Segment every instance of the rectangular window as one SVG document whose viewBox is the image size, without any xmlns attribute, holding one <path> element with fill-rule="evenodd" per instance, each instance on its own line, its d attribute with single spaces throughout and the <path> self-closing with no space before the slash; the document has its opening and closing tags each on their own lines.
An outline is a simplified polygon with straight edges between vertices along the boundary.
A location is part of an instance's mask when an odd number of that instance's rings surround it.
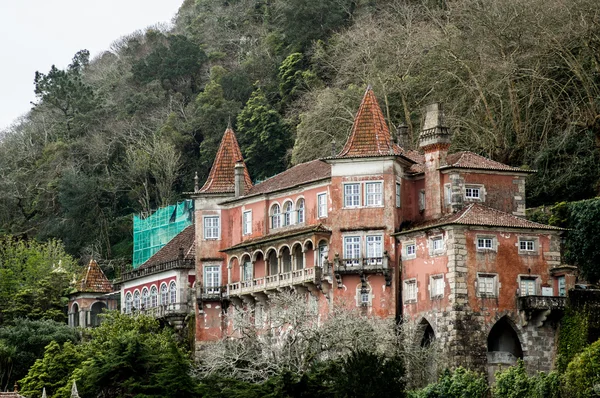
<svg viewBox="0 0 600 398">
<path fill-rule="evenodd" d="M 360 184 L 356 183 L 357 184 L 344 184 L 344 207 L 355 207 L 360 206 Z"/>
<path fill-rule="evenodd" d="M 366 292 L 361 292 L 360 296 L 360 300 L 362 305 L 368 305 L 370 301 L 370 295 L 368 291 Z"/>
<path fill-rule="evenodd" d="M 250 210 L 248 211 L 244 211 L 243 214 L 243 233 L 244 235 L 248 235 L 252 233 L 252 211 Z"/>
<path fill-rule="evenodd" d="M 245 281 L 249 281 L 253 279 L 253 266 L 252 262 L 248 261 L 243 264 L 243 280 Z"/>
<path fill-rule="evenodd" d="M 465 188 L 465 197 L 469 199 L 480 199 L 480 190 L 479 188 L 471 187 L 467 187 L 469 188 Z"/>
<path fill-rule="evenodd" d="M 396 183 L 395 186 L 395 197 L 396 207 L 399 208 L 401 207 L 401 185 L 400 183 Z"/>
<path fill-rule="evenodd" d="M 559 277 L 558 278 L 558 292 L 559 296 L 566 296 L 567 291 L 566 290 L 566 278 L 563 276 Z"/>
<path fill-rule="evenodd" d="M 416 245 L 414 244 L 408 244 L 406 247 L 406 256 L 408 257 L 412 257 L 416 256 Z"/>
<path fill-rule="evenodd" d="M 321 193 L 323 194 L 318 194 L 317 199 L 318 213 L 318 217 L 321 218 L 327 217 L 327 194 L 325 193 Z"/>
<path fill-rule="evenodd" d="M 382 264 L 383 250 L 382 240 L 383 240 L 381 235 L 367 235 L 366 238 L 366 247 L 368 262 L 371 265 L 378 264 Z"/>
<path fill-rule="evenodd" d="M 435 253 L 439 253 L 443 251 L 443 241 L 442 237 L 435 237 L 437 238 L 432 238 L 432 251 L 435 255 Z"/>
<path fill-rule="evenodd" d="M 450 205 L 451 203 L 451 194 L 452 196 L 451 184 L 445 184 L 444 187 L 444 202 L 446 206 Z"/>
<path fill-rule="evenodd" d="M 530 278 L 524 277 L 526 278 L 521 278 L 520 283 L 520 296 L 525 296 L 536 295 L 536 278 Z"/>
<path fill-rule="evenodd" d="M 366 206 L 381 206 L 383 203 L 383 195 L 382 190 L 383 184 L 380 182 L 373 182 L 371 183 L 366 183 Z"/>
<path fill-rule="evenodd" d="M 204 218 L 204 239 L 218 239 L 220 234 L 219 221 L 219 216 L 208 216 Z"/>
<path fill-rule="evenodd" d="M 220 285 L 220 266 L 204 266 L 204 283 L 207 293 L 218 293 Z"/>
<path fill-rule="evenodd" d="M 519 243 L 519 249 L 522 251 L 526 251 L 531 252 L 535 251 L 535 241 L 533 240 L 520 240 Z"/>
<path fill-rule="evenodd" d="M 431 276 L 430 280 L 431 298 L 439 298 L 444 296 L 444 280 L 443 275 L 442 275 Z"/>
<path fill-rule="evenodd" d="M 419 207 L 419 211 L 421 211 L 421 212 L 425 210 L 425 190 L 421 190 L 420 192 L 419 190 L 419 196 L 418 201 Z"/>
<path fill-rule="evenodd" d="M 344 257 L 346 260 L 346 266 L 358 266 L 359 264 L 361 254 L 360 249 L 360 236 L 349 236 L 344 238 Z"/>
<path fill-rule="evenodd" d="M 477 241 L 477 249 L 493 249 L 493 239 L 491 238 L 478 238 Z"/>
<path fill-rule="evenodd" d="M 477 285 L 478 295 L 481 297 L 496 297 L 497 293 L 496 284 L 497 276 L 492 274 L 478 274 L 477 279 Z"/>
<path fill-rule="evenodd" d="M 413 302 L 417 301 L 417 284 L 415 279 L 411 279 L 413 280 L 408 280 L 404 282 L 405 301 L 408 301 Z"/>
</svg>

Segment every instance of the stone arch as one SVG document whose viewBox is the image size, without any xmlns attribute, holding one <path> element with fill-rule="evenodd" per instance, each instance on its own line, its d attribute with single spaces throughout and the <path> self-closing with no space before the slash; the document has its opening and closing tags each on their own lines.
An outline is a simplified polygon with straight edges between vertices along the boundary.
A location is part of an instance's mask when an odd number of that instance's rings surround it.
<svg viewBox="0 0 600 398">
<path fill-rule="evenodd" d="M 291 251 L 288 245 L 281 245 L 280 249 L 281 268 L 283 273 L 290 272 L 292 271 L 292 258 Z"/>
<path fill-rule="evenodd" d="M 252 252 L 252 261 L 254 262 L 258 260 L 259 259 L 259 255 L 262 255 L 263 258 L 265 258 L 265 254 L 262 250 L 258 249 Z"/>
<path fill-rule="evenodd" d="M 243 281 L 247 281 L 252 280 L 254 276 L 254 272 L 252 258 L 250 254 L 246 252 L 241 256 L 240 268 L 241 266 L 241 280 Z"/>
<path fill-rule="evenodd" d="M 237 255 L 233 255 L 229 257 L 228 268 L 232 269 L 235 264 L 235 262 L 238 262 L 239 264 L 239 259 Z"/>
<path fill-rule="evenodd" d="M 317 265 L 321 267 L 322 267 L 324 262 L 323 260 L 328 257 L 329 247 L 329 243 L 327 239 L 320 239 L 317 244 L 315 251 L 317 256 Z"/>
<path fill-rule="evenodd" d="M 101 322 L 101 318 L 99 316 L 102 312 L 103 310 L 107 309 L 107 307 L 106 303 L 99 301 L 95 301 L 92 305 L 90 309 L 90 326 L 95 327 L 99 326 Z"/>
<path fill-rule="evenodd" d="M 433 327 L 429 321 L 424 317 L 423 317 L 418 325 L 419 334 L 417 335 L 420 336 L 420 347 L 428 347 L 435 341 L 436 337 Z"/>
<path fill-rule="evenodd" d="M 311 250 L 314 248 L 314 244 L 312 240 L 313 239 L 306 239 L 303 243 L 304 250 L 306 251 Z"/>
<path fill-rule="evenodd" d="M 304 259 L 304 250 L 303 246 L 301 242 L 295 242 L 292 246 L 292 251 L 291 251 L 294 262 L 295 269 L 298 270 L 305 268 Z"/>
<path fill-rule="evenodd" d="M 489 364 L 514 364 L 519 359 L 523 359 L 523 347 L 518 328 L 512 320 L 507 316 L 501 316 L 491 328 L 488 334 L 487 341 L 487 355 Z"/>
<path fill-rule="evenodd" d="M 270 247 L 266 252 L 266 260 L 268 263 L 268 275 L 275 275 L 279 273 L 278 268 L 278 254 L 277 250 L 273 247 Z"/>
</svg>

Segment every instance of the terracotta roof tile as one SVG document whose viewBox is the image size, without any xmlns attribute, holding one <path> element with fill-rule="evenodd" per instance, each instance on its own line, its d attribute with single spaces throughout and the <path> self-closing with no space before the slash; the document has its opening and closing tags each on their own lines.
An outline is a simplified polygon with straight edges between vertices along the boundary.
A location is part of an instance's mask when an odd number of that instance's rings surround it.
<svg viewBox="0 0 600 398">
<path fill-rule="evenodd" d="M 331 166 L 322 160 L 315 160 L 297 165 L 262 182 L 252 187 L 245 195 L 246 196 L 261 194 L 289 188 L 303 184 L 324 179 L 331 177 Z"/>
<path fill-rule="evenodd" d="M 533 170 L 526 170 L 519 168 L 510 166 L 484 157 L 468 151 L 461 152 L 448 154 L 447 159 L 447 165 L 441 168 L 452 168 L 450 167 L 459 168 L 480 169 L 491 170 L 525 172 L 536 172 Z"/>
<path fill-rule="evenodd" d="M 108 293 L 113 291 L 113 287 L 95 260 L 92 259 L 82 274 L 82 275 L 75 288 L 77 292 L 104 293 Z"/>
<path fill-rule="evenodd" d="M 356 115 L 350 135 L 344 147 L 337 157 L 359 157 L 378 156 L 394 154 L 400 147 L 394 144 L 388 127 L 371 87 L 369 86 L 366 91 L 358 111 Z"/>
<path fill-rule="evenodd" d="M 207 180 L 203 186 L 199 191 L 201 193 L 227 193 L 235 191 L 235 179 L 234 168 L 236 161 L 243 160 L 242 154 L 234 133 L 230 126 L 228 127 L 223 136 Z M 245 192 L 252 187 L 252 183 L 246 165 L 244 164 Z"/>
<path fill-rule="evenodd" d="M 440 218 L 410 225 L 408 229 L 401 231 L 396 234 L 401 234 L 447 225 L 462 225 L 485 226 L 513 228 L 539 229 L 550 230 L 565 230 L 558 227 L 537 223 L 478 203 L 473 203 L 468 205 L 460 211 Z"/>
<path fill-rule="evenodd" d="M 322 224 L 321 224 L 307 226 L 297 227 L 290 229 L 286 229 L 282 231 L 251 239 L 241 242 L 228 248 L 221 250 L 224 252 L 246 247 L 249 246 L 278 240 L 309 233 L 331 233 L 331 230 Z"/>
<path fill-rule="evenodd" d="M 183 248 L 184 255 L 184 259 L 195 259 L 195 230 L 194 225 L 189 225 L 172 239 L 137 269 L 139 269 L 155 265 L 177 260 L 180 254 L 180 248 Z"/>
</svg>

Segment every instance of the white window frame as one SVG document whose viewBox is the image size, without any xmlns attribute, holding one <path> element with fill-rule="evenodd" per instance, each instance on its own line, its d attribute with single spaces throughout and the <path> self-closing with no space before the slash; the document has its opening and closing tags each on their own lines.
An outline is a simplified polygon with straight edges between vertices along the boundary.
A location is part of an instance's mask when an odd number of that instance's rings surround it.
<svg viewBox="0 0 600 398">
<path fill-rule="evenodd" d="M 323 257 L 328 255 L 329 248 L 327 242 L 321 241 L 320 241 L 317 246 L 317 253 L 318 255 L 317 264 L 319 267 L 323 267 Z M 325 244 L 320 244 L 323 243 Z"/>
<path fill-rule="evenodd" d="M 485 198 L 485 189 L 484 185 L 478 184 L 465 184 L 463 190 L 463 194 L 465 201 L 471 201 L 471 202 L 475 201 L 484 202 Z"/>
<path fill-rule="evenodd" d="M 164 282 L 163 282 L 160 287 L 160 293 L 159 291 L 160 297 L 160 305 L 167 305 L 169 302 L 169 290 L 167 284 Z"/>
<path fill-rule="evenodd" d="M 220 215 L 205 215 L 203 218 L 204 240 L 216 240 L 220 239 Z M 208 223 L 212 222 L 216 219 L 216 225 L 208 225 Z"/>
<path fill-rule="evenodd" d="M 150 308 L 153 308 L 158 306 L 158 289 L 156 285 L 152 285 L 150 289 Z"/>
<path fill-rule="evenodd" d="M 383 246 L 383 235 L 379 234 L 370 234 L 365 236 L 366 253 L 367 261 L 368 265 L 381 265 L 382 263 L 384 249 Z"/>
<path fill-rule="evenodd" d="M 412 241 L 410 242 L 406 242 L 404 245 L 404 255 L 405 259 L 412 259 L 416 258 L 416 242 Z"/>
<path fill-rule="evenodd" d="M 365 196 L 365 207 L 379 207 L 383 206 L 383 181 L 369 181 L 364 183 L 365 187 L 364 186 Z"/>
<path fill-rule="evenodd" d="M 400 208 L 401 206 L 401 184 L 400 182 L 396 182 L 395 185 L 395 202 L 396 208 Z"/>
<path fill-rule="evenodd" d="M 497 251 L 497 240 L 495 236 L 491 235 L 477 235 L 475 238 L 475 245 L 477 251 L 482 252 Z"/>
<path fill-rule="evenodd" d="M 208 264 L 204 265 L 203 272 L 204 286 L 206 293 L 211 294 L 219 293 L 221 281 L 221 266 L 217 264 Z M 214 278 L 216 274 L 216 279 Z"/>
<path fill-rule="evenodd" d="M 537 237 L 523 236 L 519 236 L 518 239 L 517 246 L 519 254 L 526 255 L 537 255 L 539 252 L 539 238 Z M 529 248 L 529 243 L 531 243 L 531 248 Z M 525 248 L 522 247 L 525 246 Z"/>
<path fill-rule="evenodd" d="M 355 208 L 361 206 L 361 182 L 355 182 L 353 183 L 343 183 L 343 190 L 344 208 Z"/>
<path fill-rule="evenodd" d="M 132 312 L 133 302 L 133 296 L 131 292 L 127 292 L 129 293 L 126 293 L 125 304 L 125 313 L 128 314 Z"/>
<path fill-rule="evenodd" d="M 288 226 L 293 225 L 294 221 L 293 219 L 294 205 L 292 201 L 288 200 L 284 202 L 282 210 L 282 226 Z"/>
<path fill-rule="evenodd" d="M 150 300 L 149 289 L 146 287 L 145 286 L 142 290 L 141 297 L 141 303 L 143 308 L 147 310 L 148 309 L 150 304 Z"/>
<path fill-rule="evenodd" d="M 447 206 L 451 205 L 452 195 L 452 193 L 451 184 L 447 183 L 448 184 L 444 184 L 444 202 L 446 206 Z"/>
<path fill-rule="evenodd" d="M 418 298 L 418 289 L 417 282 L 416 278 L 412 278 L 404 281 L 404 302 L 407 303 L 416 303 Z"/>
<path fill-rule="evenodd" d="M 169 284 L 169 303 L 172 304 L 173 304 L 177 302 L 177 285 L 175 281 L 171 281 Z"/>
<path fill-rule="evenodd" d="M 242 263 L 241 276 L 242 276 L 241 280 L 244 281 L 252 281 L 254 276 L 254 265 L 251 260 Z"/>
<path fill-rule="evenodd" d="M 429 238 L 430 244 L 430 255 L 433 256 L 439 255 L 444 253 L 445 251 L 445 247 L 443 235 L 437 235 Z M 440 246 L 436 247 L 437 244 L 438 246 L 438 241 Z"/>
<path fill-rule="evenodd" d="M 305 202 L 304 198 L 299 198 L 296 202 L 297 222 L 299 224 L 301 224 L 305 222 Z"/>
<path fill-rule="evenodd" d="M 433 301 L 433 299 L 439 299 L 444 297 L 445 293 L 445 282 L 443 274 L 438 274 L 436 275 L 431 275 L 429 283 L 430 291 L 430 297 Z"/>
<path fill-rule="evenodd" d="M 133 308 L 136 310 L 140 310 L 141 306 L 141 296 L 140 291 L 136 289 L 133 294 Z"/>
<path fill-rule="evenodd" d="M 477 287 L 476 291 L 477 293 L 477 297 L 482 297 L 495 298 L 499 296 L 498 291 L 499 289 L 498 274 L 490 273 L 477 273 Z"/>
<path fill-rule="evenodd" d="M 243 235 L 248 235 L 252 234 L 252 210 L 246 210 L 243 212 L 242 219 L 243 231 Z"/>
<path fill-rule="evenodd" d="M 320 218 L 326 218 L 327 216 L 327 194 L 328 193 L 325 192 L 317 194 L 317 217 Z"/>
<path fill-rule="evenodd" d="M 276 229 L 281 227 L 282 223 L 281 217 L 282 219 L 281 207 L 279 203 L 275 203 L 271 205 L 269 212 L 270 224 L 270 228 L 272 229 Z M 276 209 L 279 211 L 275 212 L 275 210 Z"/>
<path fill-rule="evenodd" d="M 557 288 L 558 294 L 559 296 L 563 297 L 567 296 L 566 279 L 567 278 L 563 275 L 557 277 Z"/>
<path fill-rule="evenodd" d="M 362 252 L 361 248 L 362 244 L 362 240 L 360 235 L 350 235 L 343 237 L 344 248 L 344 259 L 346 259 L 346 266 L 359 266 Z"/>
</svg>

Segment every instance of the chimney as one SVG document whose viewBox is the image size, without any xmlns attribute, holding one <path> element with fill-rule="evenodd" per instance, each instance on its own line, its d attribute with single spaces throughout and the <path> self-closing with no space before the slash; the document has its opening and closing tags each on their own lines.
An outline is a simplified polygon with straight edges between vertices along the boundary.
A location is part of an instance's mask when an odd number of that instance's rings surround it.
<svg viewBox="0 0 600 398">
<path fill-rule="evenodd" d="M 234 174 L 235 196 L 236 198 L 243 195 L 244 191 L 244 165 L 242 160 L 238 160 L 235 164 L 234 169 Z"/>
<path fill-rule="evenodd" d="M 444 207 L 444 193 L 442 176 L 439 168 L 447 164 L 446 159 L 451 140 L 450 130 L 446 125 L 442 104 L 438 103 L 434 103 L 426 107 L 425 117 L 419 137 L 419 146 L 423 150 L 425 159 L 425 204 L 424 215 L 425 219 L 431 219 L 441 217 Z"/>
<path fill-rule="evenodd" d="M 408 127 L 406 124 L 402 123 L 402 124 L 398 126 L 396 132 L 397 144 L 404 149 L 410 149 L 409 146 L 408 131 Z"/>
</svg>

